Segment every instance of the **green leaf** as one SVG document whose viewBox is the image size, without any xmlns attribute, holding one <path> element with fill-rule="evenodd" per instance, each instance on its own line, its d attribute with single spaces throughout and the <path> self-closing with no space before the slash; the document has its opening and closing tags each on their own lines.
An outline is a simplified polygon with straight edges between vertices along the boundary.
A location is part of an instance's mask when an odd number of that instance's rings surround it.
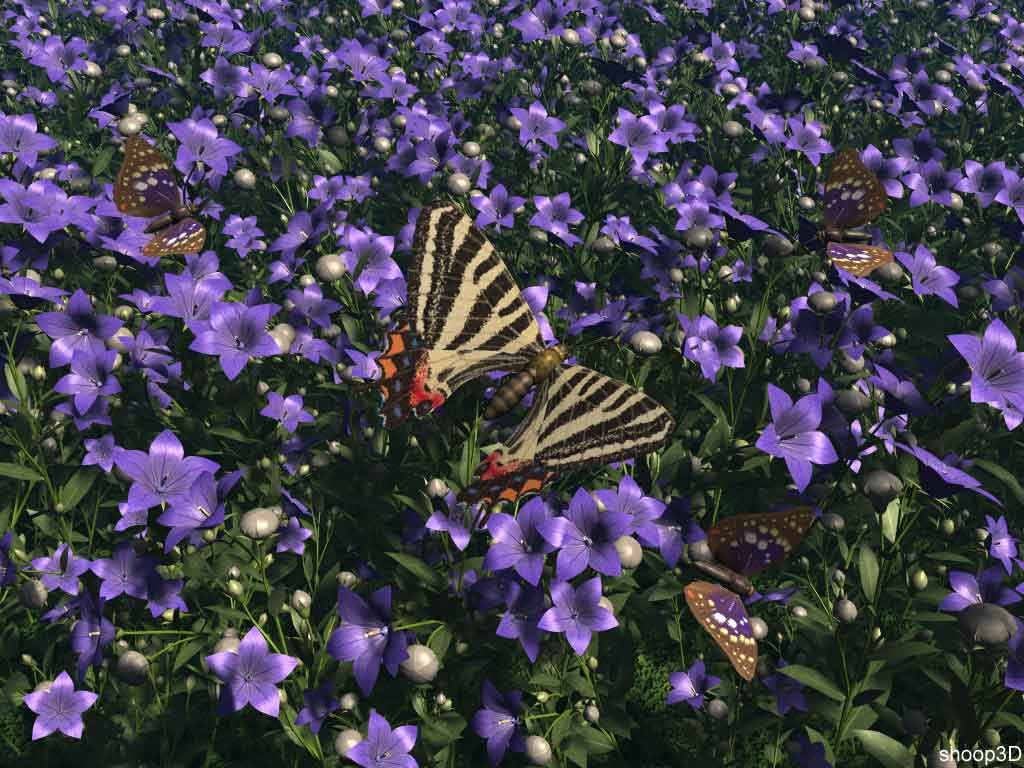
<svg viewBox="0 0 1024 768">
<path fill-rule="evenodd" d="M 587 768 L 588 760 L 588 756 L 587 745 L 577 733 L 572 733 L 563 743 L 560 749 L 567 759 L 581 768 Z"/>
<path fill-rule="evenodd" d="M 428 640 L 427 645 L 435 654 L 439 661 L 443 660 L 450 646 L 453 639 L 453 634 L 446 625 L 442 625 L 432 633 Z"/>
<path fill-rule="evenodd" d="M 207 641 L 205 638 L 198 638 L 189 641 L 181 646 L 176 654 L 172 669 L 172 672 L 177 670 L 186 664 L 203 649 Z"/>
<path fill-rule="evenodd" d="M 91 176 L 95 178 L 100 176 L 109 166 L 114 154 L 115 149 L 113 145 L 108 145 L 98 154 L 93 162 L 91 170 Z"/>
<path fill-rule="evenodd" d="M 74 509 L 90 490 L 98 476 L 98 472 L 91 468 L 84 468 L 77 471 L 62 488 L 59 495 L 60 502 L 64 507 L 66 512 Z"/>
<path fill-rule="evenodd" d="M 7 362 L 4 370 L 6 382 L 8 387 L 18 398 L 19 402 L 26 403 L 28 400 L 28 390 L 27 381 L 22 373 L 17 367 L 13 359 Z"/>
<path fill-rule="evenodd" d="M 558 677 L 546 671 L 541 671 L 534 674 L 530 679 L 530 685 L 542 690 L 551 691 L 558 691 L 561 687 L 561 683 Z"/>
<path fill-rule="evenodd" d="M 698 393 L 694 393 L 694 395 L 703 406 L 707 410 L 718 420 L 727 424 L 728 424 L 728 420 L 724 411 L 721 406 L 705 395 Z"/>
<path fill-rule="evenodd" d="M 866 543 L 862 543 L 858 550 L 858 569 L 862 590 L 866 599 L 873 603 L 875 598 L 879 575 L 879 562 L 873 549 Z"/>
<path fill-rule="evenodd" d="M 212 427 L 205 430 L 207 434 L 213 435 L 237 442 L 252 444 L 257 443 L 262 443 L 263 441 L 248 437 L 235 428 L 225 427 Z"/>
<path fill-rule="evenodd" d="M 425 586 L 436 591 L 445 588 L 445 581 L 443 577 L 423 561 L 415 556 L 394 552 L 387 552 L 385 554 L 422 581 Z"/>
<path fill-rule="evenodd" d="M 37 482 L 43 479 L 41 475 L 34 470 L 28 468 L 18 464 L 4 462 L 0 462 L 0 476 L 6 477 L 18 480 Z"/>
<path fill-rule="evenodd" d="M 586 727 L 577 731 L 576 735 L 580 737 L 586 746 L 587 751 L 591 755 L 599 755 L 606 754 L 615 750 L 615 744 L 609 736 L 600 729 L 595 727 Z"/>
<path fill-rule="evenodd" d="M 802 665 L 790 664 L 786 666 L 778 668 L 778 671 L 788 676 L 810 688 L 836 701 L 843 702 L 847 696 L 829 679 L 822 673 L 812 668 Z"/>
<path fill-rule="evenodd" d="M 654 586 L 646 593 L 645 598 L 648 602 L 654 602 L 663 601 L 682 596 L 682 584 L 673 576 L 665 573 Z"/>
<path fill-rule="evenodd" d="M 982 459 L 974 459 L 973 464 L 992 475 L 1002 482 L 1008 488 L 1019 504 L 1024 504 L 1024 488 L 1013 474 L 1001 466 L 990 461 Z"/>
<path fill-rule="evenodd" d="M 860 742 L 865 751 L 881 763 L 886 768 L 911 768 L 914 761 L 914 756 L 906 747 L 894 739 L 880 732 L 871 730 L 857 730 L 852 733 Z"/>
<path fill-rule="evenodd" d="M 570 688 L 578 693 L 582 696 L 588 698 L 594 698 L 596 694 L 592 685 L 586 678 L 577 672 L 566 674 L 565 682 Z"/>
<path fill-rule="evenodd" d="M 707 433 L 698 451 L 697 455 L 702 458 L 711 456 L 719 451 L 725 444 L 728 439 L 730 431 L 728 424 L 723 420 L 717 419 Z"/>
<path fill-rule="evenodd" d="M 891 501 L 887 506 L 881 518 L 881 527 L 884 538 L 891 543 L 895 542 L 900 519 L 900 503 L 898 498 Z"/>
<path fill-rule="evenodd" d="M 930 559 L 945 562 L 973 566 L 973 560 L 957 553 L 947 552 L 931 552 L 924 555 Z"/>
<path fill-rule="evenodd" d="M 587 129 L 585 132 L 585 137 L 588 150 L 593 158 L 599 158 L 599 149 L 600 143 L 596 135 L 593 130 Z"/>
<path fill-rule="evenodd" d="M 938 649 L 928 643 L 913 641 L 900 642 L 900 641 L 887 643 L 875 652 L 873 656 L 891 663 L 896 663 L 911 658 L 938 652 Z"/>
</svg>

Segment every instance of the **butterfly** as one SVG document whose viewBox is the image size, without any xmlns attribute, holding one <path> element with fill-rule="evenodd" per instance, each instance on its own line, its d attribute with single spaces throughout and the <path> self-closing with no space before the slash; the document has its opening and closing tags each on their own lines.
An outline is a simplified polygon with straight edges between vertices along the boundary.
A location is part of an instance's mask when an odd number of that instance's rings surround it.
<svg viewBox="0 0 1024 768">
<path fill-rule="evenodd" d="M 784 559 L 802 541 L 815 518 L 814 508 L 807 506 L 798 506 L 775 512 L 738 515 L 727 518 L 708 530 L 708 546 L 716 561 L 693 560 L 693 566 L 730 586 L 735 592 L 723 586 L 700 581 L 687 585 L 684 590 L 688 606 L 695 617 L 726 654 L 736 671 L 748 681 L 753 677 L 757 661 L 757 648 L 742 597 L 752 594 L 754 589 L 747 576 L 758 573 Z"/>
<path fill-rule="evenodd" d="M 881 247 L 869 245 L 872 235 L 856 228 L 875 220 L 885 209 L 888 202 L 885 188 L 874 174 L 866 167 L 855 149 L 849 148 L 839 153 L 830 170 L 825 183 L 824 216 L 826 225 L 821 232 L 807 219 L 800 217 L 800 239 L 810 250 L 819 250 L 823 241 L 827 241 L 827 254 L 834 265 L 857 277 L 864 277 L 882 265 L 894 261 L 892 252 Z"/>
<path fill-rule="evenodd" d="M 483 418 L 494 419 L 508 412 L 534 387 L 533 401 L 525 418 L 507 441 L 498 445 L 477 468 L 477 478 L 457 496 L 459 502 L 470 505 L 517 501 L 524 494 L 538 491 L 559 473 L 656 451 L 667 443 L 675 428 L 675 420 L 665 408 L 640 391 L 580 365 L 564 365 L 569 350 L 561 343 L 545 349 L 537 320 L 507 268 L 483 232 L 456 205 L 442 202 L 425 206 L 418 215 L 413 238 L 414 261 L 407 275 L 407 305 L 398 328 L 389 334 L 387 350 L 377 361 L 383 373 L 375 384 L 382 400 L 381 415 L 385 428 L 396 428 L 414 414 L 421 417 L 437 409 L 463 384 L 494 371 L 510 372 L 489 402 Z"/>
<path fill-rule="evenodd" d="M 205 243 L 206 233 L 204 226 L 193 217 L 204 206 L 183 202 L 182 193 L 168 160 L 139 135 L 133 135 L 125 143 L 125 155 L 114 186 L 113 197 L 118 210 L 125 215 L 152 218 L 144 232 L 156 234 L 143 249 L 144 256 L 161 256 L 198 253 Z"/>
</svg>

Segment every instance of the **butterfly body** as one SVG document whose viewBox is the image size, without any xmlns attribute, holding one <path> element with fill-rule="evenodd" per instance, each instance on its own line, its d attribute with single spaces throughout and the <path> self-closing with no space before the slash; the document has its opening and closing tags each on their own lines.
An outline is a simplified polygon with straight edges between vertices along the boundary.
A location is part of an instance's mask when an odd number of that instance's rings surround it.
<svg viewBox="0 0 1024 768">
<path fill-rule="evenodd" d="M 118 210 L 125 215 L 150 218 L 144 232 L 155 235 L 142 251 L 145 256 L 160 256 L 198 253 L 205 243 L 206 229 L 194 216 L 203 207 L 183 200 L 182 192 L 168 160 L 139 135 L 133 135 L 125 143 L 125 155 L 114 186 L 113 197 Z"/>
<path fill-rule="evenodd" d="M 860 228 L 883 214 L 887 204 L 887 195 L 884 187 L 875 175 L 866 167 L 855 149 L 850 148 L 839 153 L 829 171 L 825 185 L 824 208 L 824 225 L 820 230 L 801 216 L 800 223 L 800 238 L 806 247 L 816 250 L 824 249 L 834 265 L 858 277 L 865 277 L 880 266 L 893 260 L 892 251 L 870 244 L 872 236 Z"/>
<path fill-rule="evenodd" d="M 558 344 L 536 355 L 525 369 L 508 378 L 493 395 L 484 413 L 484 418 L 488 420 L 497 418 L 512 410 L 526 395 L 535 384 L 548 378 L 564 361 L 568 356 L 568 350 L 563 344 Z"/>
<path fill-rule="evenodd" d="M 546 349 L 536 318 L 506 267 L 482 231 L 457 207 L 446 202 L 425 206 L 418 217 L 413 238 L 414 263 L 408 273 L 406 321 L 388 336 L 388 349 L 377 361 L 383 373 L 376 385 L 383 400 L 381 415 L 386 428 L 398 427 L 412 415 L 423 416 L 439 407 L 461 385 L 495 371 L 513 372 L 498 389 L 484 415 L 490 419 L 508 412 L 533 388 L 533 404 L 511 438 L 495 447 L 477 468 L 478 478 L 457 496 L 464 503 L 516 502 L 523 494 L 537 491 L 561 471 L 619 460 L 658 449 L 667 442 L 675 428 L 675 421 L 663 407 L 641 392 L 584 367 L 564 364 L 569 351 L 561 344 Z"/>
<path fill-rule="evenodd" d="M 745 597 L 751 596 L 755 591 L 753 584 L 747 577 L 717 562 L 704 560 L 695 560 L 691 563 L 698 569 L 726 585 L 734 591 Z"/>
<path fill-rule="evenodd" d="M 148 234 L 152 234 L 174 224 L 181 222 L 190 217 L 197 215 L 205 205 L 206 201 L 197 204 L 185 203 L 161 214 L 151 220 L 144 229 L 144 233 Z"/>
</svg>

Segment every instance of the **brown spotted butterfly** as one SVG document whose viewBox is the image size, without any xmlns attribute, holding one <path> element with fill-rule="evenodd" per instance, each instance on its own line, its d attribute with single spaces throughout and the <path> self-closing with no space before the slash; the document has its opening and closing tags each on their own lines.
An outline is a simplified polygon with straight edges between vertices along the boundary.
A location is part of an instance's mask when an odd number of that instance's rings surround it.
<svg viewBox="0 0 1024 768">
<path fill-rule="evenodd" d="M 757 646 L 741 595 L 747 596 L 753 593 L 753 587 L 747 578 L 784 559 L 802 541 L 815 518 L 814 508 L 807 506 L 798 506 L 776 512 L 739 515 L 727 518 L 708 531 L 708 546 L 717 561 L 693 561 L 695 567 L 732 587 L 736 592 L 722 586 L 702 581 L 693 582 L 685 587 L 684 593 L 690 610 L 727 656 L 738 673 L 748 681 L 754 677 L 757 664 Z"/>
<path fill-rule="evenodd" d="M 113 195 L 118 210 L 126 215 L 152 218 L 144 232 L 156 234 L 143 249 L 144 256 L 161 256 L 198 253 L 205 243 L 206 231 L 203 225 L 193 217 L 203 206 L 183 202 L 181 189 L 167 159 L 139 135 L 133 135 L 124 144 L 125 155 L 114 186 Z"/>
<path fill-rule="evenodd" d="M 801 239 L 808 248 L 817 249 L 823 240 L 827 242 L 827 254 L 834 265 L 857 277 L 865 277 L 879 267 L 894 260 L 892 251 L 869 244 L 872 235 L 856 228 L 871 222 L 883 213 L 887 205 L 887 196 L 884 186 L 864 163 L 856 149 L 848 148 L 839 153 L 830 169 L 825 185 L 824 211 L 825 227 L 820 233 L 814 231 L 813 224 L 801 218 Z"/>
</svg>

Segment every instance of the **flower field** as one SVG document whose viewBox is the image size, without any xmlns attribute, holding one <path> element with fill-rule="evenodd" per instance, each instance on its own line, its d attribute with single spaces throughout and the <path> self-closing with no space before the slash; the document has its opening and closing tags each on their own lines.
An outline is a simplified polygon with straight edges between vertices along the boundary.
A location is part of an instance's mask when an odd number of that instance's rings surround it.
<svg viewBox="0 0 1024 768">
<path fill-rule="evenodd" d="M 2 766 L 475 768 L 479 766 L 909 768 L 1024 764 L 1024 480 L 1024 9 L 980 0 L 650 0 L 11 0 L 0 12 L 0 758 Z"/>
</svg>

